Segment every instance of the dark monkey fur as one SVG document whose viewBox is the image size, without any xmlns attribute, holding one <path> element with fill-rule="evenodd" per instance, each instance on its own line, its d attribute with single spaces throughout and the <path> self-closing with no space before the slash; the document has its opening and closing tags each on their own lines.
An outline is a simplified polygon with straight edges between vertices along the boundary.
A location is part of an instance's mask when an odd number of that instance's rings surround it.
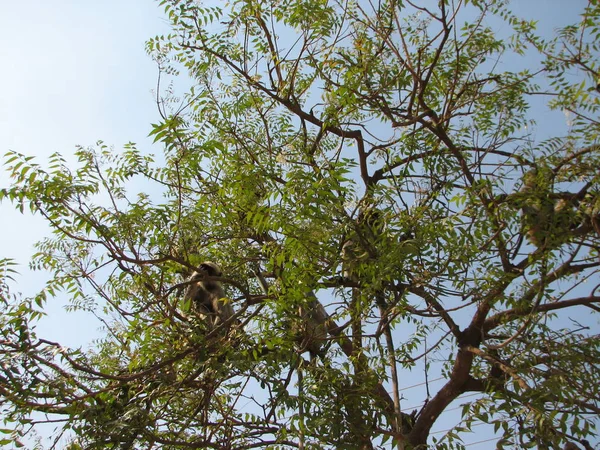
<svg viewBox="0 0 600 450">
<path fill-rule="evenodd" d="M 233 308 L 226 298 L 224 291 L 220 282 L 210 278 L 215 277 L 220 277 L 222 273 L 220 266 L 212 262 L 208 261 L 203 263 L 199 266 L 200 271 L 194 272 L 189 280 L 191 282 L 185 295 L 186 300 L 188 299 L 192 301 L 192 308 L 204 319 L 208 319 L 207 322 L 211 327 L 215 327 L 231 318 L 234 314 Z"/>
</svg>

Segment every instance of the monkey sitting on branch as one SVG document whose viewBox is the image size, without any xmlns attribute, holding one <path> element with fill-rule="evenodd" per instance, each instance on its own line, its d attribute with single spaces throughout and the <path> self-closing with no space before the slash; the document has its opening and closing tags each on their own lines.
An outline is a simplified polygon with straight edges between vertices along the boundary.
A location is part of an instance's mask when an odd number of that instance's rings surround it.
<svg viewBox="0 0 600 450">
<path fill-rule="evenodd" d="M 306 293 L 306 302 L 298 307 L 299 322 L 292 325 L 292 330 L 296 338 L 297 349 L 301 353 L 308 351 L 312 361 L 318 356 L 323 357 L 326 351 L 326 344 L 328 340 L 328 327 L 333 326 L 337 328 L 325 309 L 312 290 Z M 269 290 L 267 282 L 263 275 L 259 270 L 253 271 L 264 295 L 269 295 Z"/>
<path fill-rule="evenodd" d="M 212 328 L 216 327 L 221 324 L 225 323 L 234 315 L 234 311 L 226 296 L 221 284 L 215 277 L 219 277 L 223 274 L 220 266 L 213 262 L 208 261 L 203 263 L 199 266 L 199 271 L 194 272 L 188 280 L 189 286 L 183 299 L 191 302 L 191 306 L 200 316 Z"/>
<path fill-rule="evenodd" d="M 524 174 L 522 187 L 516 196 L 517 200 L 517 205 L 521 208 L 523 232 L 531 243 L 539 248 L 550 248 L 555 247 L 565 242 L 571 237 L 583 231 L 589 225 L 594 224 L 594 214 L 588 215 L 584 210 L 582 203 L 587 193 L 587 185 L 577 193 L 553 192 L 552 187 L 556 174 L 549 167 L 537 167 Z"/>
</svg>

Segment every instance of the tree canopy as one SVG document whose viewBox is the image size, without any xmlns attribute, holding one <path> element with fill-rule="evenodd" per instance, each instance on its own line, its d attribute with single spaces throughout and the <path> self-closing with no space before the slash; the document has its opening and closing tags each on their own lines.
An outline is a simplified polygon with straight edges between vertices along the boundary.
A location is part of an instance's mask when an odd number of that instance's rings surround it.
<svg viewBox="0 0 600 450">
<path fill-rule="evenodd" d="M 552 448 L 594 439 L 600 406 L 599 271 L 600 265 L 600 3 L 582 3 L 578 22 L 566 25 L 550 37 L 538 33 L 536 22 L 520 19 L 504 0 L 414 2 L 406 0 L 356 1 L 294 0 L 284 1 L 234 0 L 218 7 L 191 0 L 162 0 L 173 33 L 148 40 L 147 47 L 165 79 L 188 76 L 192 85 L 185 93 L 160 83 L 156 98 L 160 118 L 150 133 L 164 151 L 155 156 L 131 143 L 117 150 L 102 142 L 77 150 L 78 166 L 72 167 L 57 153 L 45 168 L 31 157 L 10 151 L 3 160 L 13 183 L 0 189 L 0 199 L 46 218 L 54 234 L 38 244 L 31 266 L 52 274 L 44 290 L 29 298 L 13 292 L 14 261 L 2 258 L 0 337 L 0 411 L 5 423 L 0 443 L 17 443 L 40 423 L 58 424 L 57 437 L 69 438 L 68 449 L 169 449 L 464 448 L 464 437 L 479 424 L 489 424 L 498 448 Z M 69 348 L 38 335 L 36 325 L 49 301 L 67 295 L 72 309 L 91 312 L 105 332 L 90 350 Z M 223 274 L 204 278 L 222 285 L 234 315 L 223 321 L 207 321 L 187 295 L 190 275 L 206 260 L 219 264 Z M 431 432 L 444 413 L 457 406 L 456 427 L 441 435 Z M 426 387 L 417 407 L 404 401 L 402 390 L 418 383 Z M 564 116 L 564 127 L 547 128 L 534 117 L 540 112 Z"/>
</svg>

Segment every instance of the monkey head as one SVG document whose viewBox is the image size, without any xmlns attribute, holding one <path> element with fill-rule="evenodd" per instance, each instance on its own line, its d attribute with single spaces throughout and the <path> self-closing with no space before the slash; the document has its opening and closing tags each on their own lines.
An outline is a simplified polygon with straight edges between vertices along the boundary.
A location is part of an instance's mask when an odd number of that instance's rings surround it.
<svg viewBox="0 0 600 450">
<path fill-rule="evenodd" d="M 199 269 L 207 275 L 210 276 L 217 276 L 217 277 L 222 275 L 222 271 L 221 267 L 217 264 L 213 262 L 209 261 L 207 261 L 200 264 Z"/>
<path fill-rule="evenodd" d="M 204 279 L 207 277 L 219 277 L 222 275 L 222 271 L 221 267 L 217 264 L 211 261 L 207 261 L 200 264 L 198 268 L 200 270 L 193 272 L 190 278 L 190 281 L 195 281 L 202 282 L 207 289 L 211 289 L 211 287 L 216 287 L 216 281 L 208 281 Z"/>
</svg>

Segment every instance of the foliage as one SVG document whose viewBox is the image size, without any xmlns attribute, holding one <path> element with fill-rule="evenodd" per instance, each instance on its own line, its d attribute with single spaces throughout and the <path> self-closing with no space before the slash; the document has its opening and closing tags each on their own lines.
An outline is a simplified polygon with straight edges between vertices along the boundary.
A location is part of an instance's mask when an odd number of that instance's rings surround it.
<svg viewBox="0 0 600 450">
<path fill-rule="evenodd" d="M 53 274 L 45 289 L 31 299 L 9 293 L 10 260 L 3 259 L 0 404 L 6 426 L 1 443 L 17 442 L 36 422 L 57 421 L 71 441 L 70 448 L 334 448 L 417 447 L 462 448 L 464 435 L 478 423 L 492 424 L 500 448 L 546 447 L 593 436 L 600 407 L 600 340 L 593 329 L 600 311 L 597 274 L 600 266 L 599 55 L 600 6 L 594 1 L 581 11 L 581 20 L 546 39 L 536 33 L 536 24 L 516 17 L 502 0 L 426 3 L 427 7 L 400 0 L 373 2 L 231 0 L 226 6 L 206 6 L 191 0 L 162 0 L 174 33 L 149 40 L 147 47 L 166 77 L 188 72 L 195 84 L 178 102 L 169 88 L 157 101 L 161 118 L 150 134 L 165 150 L 157 160 L 129 144 L 119 152 L 102 143 L 77 150 L 78 167 L 70 168 L 58 153 L 45 169 L 29 157 L 12 152 L 4 158 L 13 185 L 0 190 L 0 198 L 46 218 L 55 234 L 39 244 L 31 267 Z M 105 324 L 105 333 L 90 352 L 67 348 L 37 335 L 35 325 L 50 298 L 67 295 L 73 309 L 90 311 Z M 224 269 L 223 285 L 236 312 L 234 324 L 210 330 L 183 300 L 188 275 L 204 260 L 217 261 Z M 462 407 L 462 422 L 444 436 L 431 436 L 432 428 L 465 392 L 478 394 Z M 547 130 L 531 116 L 533 98 L 550 112 L 568 114 L 568 127 Z M 426 373 L 427 393 L 417 411 L 407 411 L 399 392 Z M 322 320 L 310 313 L 320 301 L 330 317 Z M 435 373 L 445 378 L 439 390 L 427 381 Z"/>
</svg>

